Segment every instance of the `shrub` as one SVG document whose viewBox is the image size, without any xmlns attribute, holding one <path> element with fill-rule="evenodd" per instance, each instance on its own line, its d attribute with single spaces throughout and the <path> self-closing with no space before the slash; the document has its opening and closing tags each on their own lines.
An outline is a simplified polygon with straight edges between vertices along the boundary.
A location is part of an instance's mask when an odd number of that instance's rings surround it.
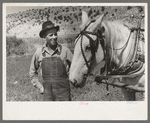
<svg viewBox="0 0 150 123">
<path fill-rule="evenodd" d="M 6 37 L 6 54 L 7 56 L 14 55 L 24 55 L 26 52 L 27 48 L 26 44 L 22 39 L 18 38 L 15 36 L 9 36 L 11 37 Z"/>
<path fill-rule="evenodd" d="M 89 16 L 91 16 L 92 12 L 93 14 L 92 9 L 90 9 L 88 15 Z"/>
<path fill-rule="evenodd" d="M 129 6 L 128 5 L 127 10 L 129 10 L 133 7 Z"/>
<path fill-rule="evenodd" d="M 144 7 L 140 6 L 138 6 L 138 8 L 139 12 L 143 12 L 144 11 Z"/>
<path fill-rule="evenodd" d="M 101 11 L 103 12 L 105 9 L 104 5 L 103 7 L 102 5 Z"/>
</svg>

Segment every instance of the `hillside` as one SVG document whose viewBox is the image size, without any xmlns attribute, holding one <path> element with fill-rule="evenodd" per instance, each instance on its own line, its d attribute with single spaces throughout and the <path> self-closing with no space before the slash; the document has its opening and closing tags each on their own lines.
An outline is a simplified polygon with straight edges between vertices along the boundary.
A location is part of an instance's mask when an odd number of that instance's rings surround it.
<svg viewBox="0 0 150 123">
<path fill-rule="evenodd" d="M 81 22 L 81 14 L 82 10 L 86 11 L 92 20 L 93 19 L 104 12 L 108 12 L 108 14 L 105 18 L 105 19 L 110 20 L 118 20 L 122 19 L 123 21 L 127 21 L 131 23 L 136 24 L 137 23 L 137 19 L 139 15 L 144 13 L 144 7 L 140 6 L 123 6 L 125 7 L 119 6 L 60 6 L 54 7 L 46 7 L 43 9 L 34 9 L 7 15 L 6 20 L 6 34 L 9 35 L 15 35 L 18 37 L 38 37 L 39 35 L 39 31 L 40 31 L 42 27 L 41 26 L 44 21 L 49 20 L 53 21 L 56 25 L 60 25 L 60 34 L 74 34 L 79 32 L 79 26 Z M 144 23 L 141 24 L 144 25 Z"/>
</svg>

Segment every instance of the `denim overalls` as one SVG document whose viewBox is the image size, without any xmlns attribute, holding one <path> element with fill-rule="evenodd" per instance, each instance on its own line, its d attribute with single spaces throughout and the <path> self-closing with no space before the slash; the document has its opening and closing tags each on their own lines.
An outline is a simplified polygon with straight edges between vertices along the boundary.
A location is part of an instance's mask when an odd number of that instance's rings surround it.
<svg viewBox="0 0 150 123">
<path fill-rule="evenodd" d="M 59 56 L 53 56 L 51 57 L 43 57 L 41 66 L 42 70 L 42 74 L 44 82 L 43 81 L 44 91 L 44 95 L 43 100 L 46 101 L 69 101 L 71 100 L 70 95 L 70 86 L 69 82 L 67 78 L 67 75 L 66 68 L 63 62 Z"/>
</svg>

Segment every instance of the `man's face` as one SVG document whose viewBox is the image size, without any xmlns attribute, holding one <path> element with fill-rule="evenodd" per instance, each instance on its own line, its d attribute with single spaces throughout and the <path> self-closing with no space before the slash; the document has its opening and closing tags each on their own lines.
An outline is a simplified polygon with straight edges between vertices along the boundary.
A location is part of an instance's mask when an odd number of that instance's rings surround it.
<svg viewBox="0 0 150 123">
<path fill-rule="evenodd" d="M 47 44 L 52 45 L 57 45 L 57 40 L 58 36 L 57 38 L 57 32 L 54 33 L 50 32 L 49 32 L 46 37 Z"/>
</svg>

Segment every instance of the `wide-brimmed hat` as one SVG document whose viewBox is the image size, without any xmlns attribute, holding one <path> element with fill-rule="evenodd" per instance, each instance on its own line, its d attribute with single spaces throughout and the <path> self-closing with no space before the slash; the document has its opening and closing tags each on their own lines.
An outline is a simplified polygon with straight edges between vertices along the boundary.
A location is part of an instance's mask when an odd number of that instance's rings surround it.
<svg viewBox="0 0 150 123">
<path fill-rule="evenodd" d="M 54 23 L 51 22 L 51 21 L 47 21 L 42 24 L 42 29 L 39 34 L 40 37 L 43 38 L 45 37 L 43 37 L 45 33 L 49 30 L 55 30 L 56 28 L 56 33 L 59 29 L 59 26 L 55 26 Z"/>
</svg>

